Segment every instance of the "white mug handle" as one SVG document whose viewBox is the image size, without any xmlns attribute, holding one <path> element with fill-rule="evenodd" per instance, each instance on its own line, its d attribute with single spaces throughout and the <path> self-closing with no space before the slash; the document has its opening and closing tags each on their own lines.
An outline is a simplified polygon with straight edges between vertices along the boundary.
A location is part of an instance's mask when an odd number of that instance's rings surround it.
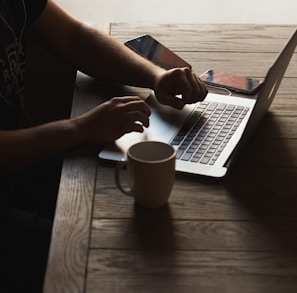
<svg viewBox="0 0 297 293">
<path fill-rule="evenodd" d="M 121 169 L 123 169 L 126 165 L 127 167 L 128 162 L 125 160 L 118 162 L 116 167 L 115 170 L 115 180 L 116 184 L 120 191 L 126 195 L 131 196 L 132 196 L 131 190 L 126 190 L 122 187 L 120 179 L 120 173 Z"/>
</svg>

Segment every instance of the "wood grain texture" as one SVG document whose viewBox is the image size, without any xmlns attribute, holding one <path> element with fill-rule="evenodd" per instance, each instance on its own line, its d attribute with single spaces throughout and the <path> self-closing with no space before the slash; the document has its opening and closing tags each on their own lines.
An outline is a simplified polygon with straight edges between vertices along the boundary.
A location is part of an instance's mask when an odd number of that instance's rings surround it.
<svg viewBox="0 0 297 293">
<path fill-rule="evenodd" d="M 133 199 L 124 195 L 116 188 L 114 178 L 114 164 L 98 161 L 93 150 L 76 150 L 68 156 L 63 171 L 45 292 L 113 292 L 149 292 L 194 292 L 263 293 L 296 292 L 297 288 L 297 119 L 297 54 L 295 53 L 272 106 L 248 144 L 243 150 L 229 174 L 223 180 L 185 174 L 176 174 L 175 184 L 167 206 L 159 209 L 144 209 L 134 204 Z M 190 62 L 197 73 L 211 67 L 263 78 L 268 68 L 293 31 L 294 26 L 258 25 L 156 24 L 113 23 L 111 27 L 111 34 L 122 41 L 144 33 L 151 34 Z M 133 92 L 145 97 L 149 91 L 125 87 L 114 87 L 111 92 L 110 86 L 95 82 L 80 74 L 77 79 L 76 92 L 72 115 L 77 115 L 105 99 L 117 94 Z M 123 171 L 124 179 L 127 174 Z"/>
<path fill-rule="evenodd" d="M 297 287 L 296 245 L 297 209 L 297 166 L 296 97 L 297 59 L 295 54 L 277 95 L 269 111 L 249 143 L 242 152 L 232 170 L 227 177 L 221 180 L 181 174 L 177 174 L 174 187 L 168 205 L 158 210 L 147 210 L 135 205 L 132 199 L 121 194 L 114 185 L 114 165 L 99 162 L 98 167 L 90 250 L 86 292 L 262 292 L 295 292 Z M 292 27 L 236 25 L 150 25 L 114 24 L 112 28 L 112 34 L 122 41 L 142 33 L 150 33 L 191 63 L 195 72 L 201 72 L 210 67 L 262 78 L 292 32 Z"/>
<path fill-rule="evenodd" d="M 155 292 L 184 292 L 188 293 L 199 292 L 207 292 L 211 293 L 222 292 L 236 292 L 254 293 L 273 292 L 277 293 L 282 292 L 294 293 L 297 285 L 296 262 L 296 255 L 267 252 L 190 251 L 122 251 L 108 249 L 104 252 L 91 250 L 90 258 L 87 292 L 142 292 L 146 293 Z"/>
<path fill-rule="evenodd" d="M 174 24 L 130 23 L 112 23 L 112 35 L 122 41 L 129 39 L 142 34 L 150 34 L 159 40 L 174 51 L 193 52 L 199 51 L 204 52 L 244 52 L 248 53 L 271 52 L 279 52 L 283 45 L 293 32 L 296 26 L 292 25 L 267 25 L 243 24 L 239 25 L 229 24 Z"/>
<path fill-rule="evenodd" d="M 114 183 L 113 169 L 110 165 L 105 166 L 101 165 L 98 169 L 97 177 L 96 194 L 94 205 L 94 219 L 135 219 L 135 221 L 142 219 L 151 219 L 210 220 L 233 221 L 262 220 L 296 221 L 297 217 L 296 211 L 297 207 L 297 183 L 295 179 L 297 178 L 297 172 L 296 168 L 264 168 L 240 166 L 235 166 L 229 176 L 223 180 L 216 180 L 208 178 L 178 174 L 176 176 L 175 185 L 169 200 L 169 205 L 168 209 L 148 210 L 135 206 L 132 198 L 123 195 L 116 187 Z"/>
<path fill-rule="evenodd" d="M 265 220 L 261 221 L 241 221 L 227 220 L 223 221 L 211 219 L 212 220 L 181 220 L 168 217 L 167 219 L 134 219 L 128 220 L 124 219 L 94 220 L 92 224 L 92 235 L 90 247 L 92 249 L 139 250 L 143 250 L 147 251 L 156 250 L 174 251 L 178 250 L 203 251 L 275 251 L 280 251 L 295 252 L 297 243 L 296 222 Z"/>
</svg>

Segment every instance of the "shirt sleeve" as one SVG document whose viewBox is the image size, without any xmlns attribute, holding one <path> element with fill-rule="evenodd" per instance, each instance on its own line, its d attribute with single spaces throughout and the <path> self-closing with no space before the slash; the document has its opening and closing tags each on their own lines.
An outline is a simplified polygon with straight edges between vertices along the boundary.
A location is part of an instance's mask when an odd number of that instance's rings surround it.
<svg viewBox="0 0 297 293">
<path fill-rule="evenodd" d="M 47 1 L 48 0 L 23 0 L 25 4 L 27 16 L 27 23 L 29 24 L 31 23 L 39 17 L 46 5 Z"/>
</svg>

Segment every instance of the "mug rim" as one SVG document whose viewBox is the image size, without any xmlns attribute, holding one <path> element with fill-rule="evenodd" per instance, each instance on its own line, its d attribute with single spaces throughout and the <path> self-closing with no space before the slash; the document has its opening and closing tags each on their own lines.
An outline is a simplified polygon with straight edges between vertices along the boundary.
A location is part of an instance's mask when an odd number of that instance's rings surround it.
<svg viewBox="0 0 297 293">
<path fill-rule="evenodd" d="M 134 160 L 145 163 L 150 164 L 162 163 L 163 162 L 169 161 L 174 157 L 176 156 L 176 152 L 173 146 L 167 143 L 160 141 L 142 141 L 137 143 L 136 143 L 129 147 L 128 151 L 127 152 L 128 157 L 130 157 Z M 142 159 L 132 154 L 131 153 L 131 149 L 136 148 L 141 144 L 150 144 L 148 143 L 155 144 L 161 144 L 164 146 L 165 146 L 172 151 L 171 155 L 163 159 L 149 160 Z"/>
</svg>

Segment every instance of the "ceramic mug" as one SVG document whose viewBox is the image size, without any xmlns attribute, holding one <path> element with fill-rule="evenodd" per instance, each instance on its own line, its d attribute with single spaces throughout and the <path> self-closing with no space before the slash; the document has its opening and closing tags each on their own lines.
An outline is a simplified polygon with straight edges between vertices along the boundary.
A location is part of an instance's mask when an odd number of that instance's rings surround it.
<svg viewBox="0 0 297 293">
<path fill-rule="evenodd" d="M 166 204 L 172 191 L 175 175 L 175 166 L 176 154 L 174 148 L 170 145 L 162 142 L 154 141 L 144 141 L 132 145 L 128 150 L 127 155 L 127 159 L 118 163 L 115 170 L 115 178 L 116 184 L 120 191 L 126 195 L 132 196 L 137 204 L 150 208 L 157 208 Z M 120 170 L 127 166 L 129 182 L 129 189 L 127 190 L 122 187 L 120 176 Z"/>
</svg>

